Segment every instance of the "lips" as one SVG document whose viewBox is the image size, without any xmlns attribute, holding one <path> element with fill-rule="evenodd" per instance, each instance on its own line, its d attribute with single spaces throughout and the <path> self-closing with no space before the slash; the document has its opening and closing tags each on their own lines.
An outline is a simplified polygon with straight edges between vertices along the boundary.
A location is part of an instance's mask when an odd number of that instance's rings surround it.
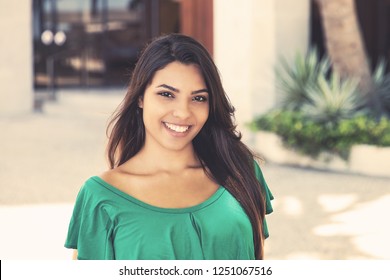
<svg viewBox="0 0 390 280">
<path fill-rule="evenodd" d="M 189 130 L 189 128 L 192 126 L 186 125 L 181 125 L 173 124 L 165 122 L 163 122 L 166 127 L 171 130 L 177 133 L 184 133 Z"/>
</svg>

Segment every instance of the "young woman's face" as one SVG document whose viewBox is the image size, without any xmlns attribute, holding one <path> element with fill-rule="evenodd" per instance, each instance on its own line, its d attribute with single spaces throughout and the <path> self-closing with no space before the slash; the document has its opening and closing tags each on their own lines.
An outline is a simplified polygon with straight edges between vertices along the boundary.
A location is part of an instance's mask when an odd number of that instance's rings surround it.
<svg viewBox="0 0 390 280">
<path fill-rule="evenodd" d="M 209 113 L 209 97 L 204 79 L 197 65 L 192 64 L 188 65 L 177 62 L 172 62 L 162 69 L 156 72 L 151 83 L 146 88 L 143 98 L 139 100 L 139 105 L 143 110 L 143 119 L 145 127 L 145 141 L 146 146 L 152 144 L 166 149 L 179 151 L 192 146 L 192 141 L 202 128 L 207 120 Z"/>
</svg>

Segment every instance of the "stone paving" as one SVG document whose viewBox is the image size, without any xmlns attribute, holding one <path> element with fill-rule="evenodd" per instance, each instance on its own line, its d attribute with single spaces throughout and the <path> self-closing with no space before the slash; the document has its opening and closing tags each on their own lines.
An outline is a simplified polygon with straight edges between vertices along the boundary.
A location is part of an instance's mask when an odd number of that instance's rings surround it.
<svg viewBox="0 0 390 280">
<path fill-rule="evenodd" d="M 0 219 L 1 223 L 0 240 L 0 259 L 69 259 L 72 252 L 63 248 L 63 244 L 74 201 L 80 186 L 89 176 L 96 175 L 107 168 L 104 156 L 106 139 L 105 128 L 110 115 L 122 99 L 125 90 L 110 91 L 73 91 L 59 92 L 58 101 L 44 104 L 43 113 L 34 113 L 0 119 Z M 386 215 L 390 212 L 390 179 L 329 172 L 276 165 L 265 162 L 262 167 L 266 179 L 276 199 L 273 203 L 274 213 L 267 217 L 271 236 L 266 241 L 266 259 L 390 259 L 390 224 Z"/>
</svg>

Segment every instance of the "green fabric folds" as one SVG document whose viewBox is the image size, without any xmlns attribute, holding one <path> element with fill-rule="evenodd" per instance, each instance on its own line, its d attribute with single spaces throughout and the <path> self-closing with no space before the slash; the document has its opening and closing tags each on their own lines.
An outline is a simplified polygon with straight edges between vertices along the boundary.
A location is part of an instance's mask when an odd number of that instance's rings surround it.
<svg viewBox="0 0 390 280">
<path fill-rule="evenodd" d="M 65 247 L 78 249 L 78 259 L 90 259 L 95 260 L 102 259 L 143 260 L 216 259 L 220 260 L 224 259 L 247 260 L 254 259 L 253 237 L 251 224 L 243 209 L 234 197 L 222 186 L 209 198 L 201 204 L 187 208 L 160 208 L 145 203 L 123 192 L 104 181 L 99 177 L 95 176 L 88 179 L 82 187 L 77 197 L 70 223 Z M 270 202 L 273 197 L 256 162 L 255 167 L 256 175 L 264 188 L 267 214 L 272 213 L 272 206 Z M 269 237 L 267 224 L 264 220 L 264 236 Z"/>
</svg>

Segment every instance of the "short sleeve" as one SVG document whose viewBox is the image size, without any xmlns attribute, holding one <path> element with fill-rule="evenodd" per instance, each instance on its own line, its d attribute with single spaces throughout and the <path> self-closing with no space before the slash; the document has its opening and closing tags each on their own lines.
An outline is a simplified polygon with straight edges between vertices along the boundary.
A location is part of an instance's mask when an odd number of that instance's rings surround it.
<svg viewBox="0 0 390 280">
<path fill-rule="evenodd" d="M 262 172 L 257 162 L 256 161 L 254 162 L 255 166 L 255 172 L 256 176 L 264 190 L 265 199 L 266 207 L 266 214 L 269 214 L 273 212 L 273 208 L 271 202 L 274 198 L 265 180 Z M 269 232 L 267 224 L 266 219 L 264 219 L 263 229 L 265 238 L 269 238 Z"/>
<path fill-rule="evenodd" d="M 78 249 L 78 259 L 83 260 L 91 260 L 114 259 L 114 252 L 112 242 L 112 223 L 107 213 L 104 208 L 103 203 L 100 203 L 98 193 L 94 193 L 95 186 L 91 184 L 89 185 L 87 181 L 80 190 L 77 197 L 70 222 L 67 237 L 65 243 L 66 248 Z"/>
</svg>

